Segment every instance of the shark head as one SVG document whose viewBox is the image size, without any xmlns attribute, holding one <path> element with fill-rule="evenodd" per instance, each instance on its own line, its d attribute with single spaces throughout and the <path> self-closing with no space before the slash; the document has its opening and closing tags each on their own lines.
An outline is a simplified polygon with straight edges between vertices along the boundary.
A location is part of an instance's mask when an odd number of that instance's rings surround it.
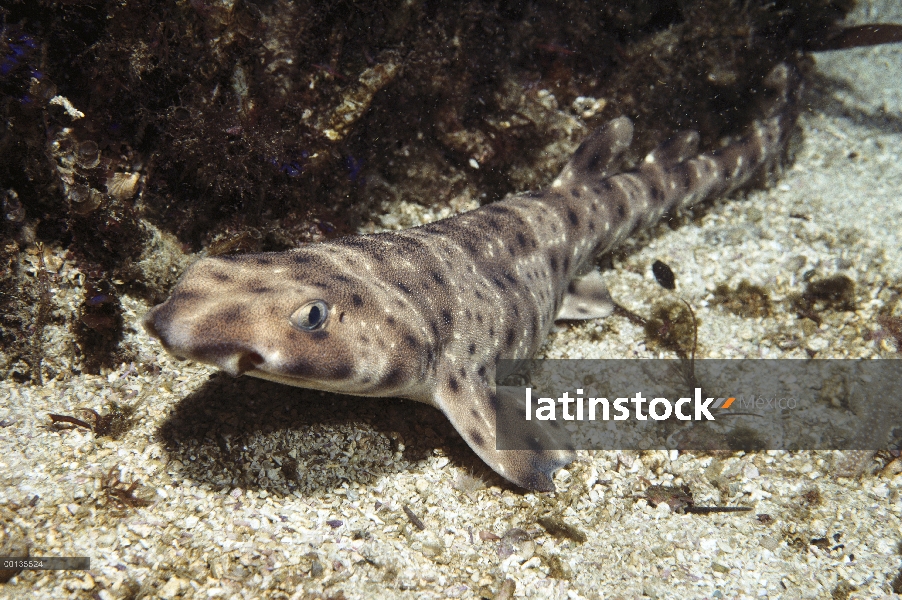
<svg viewBox="0 0 902 600">
<path fill-rule="evenodd" d="M 154 307 L 143 319 L 144 328 L 174 356 L 215 366 L 235 376 L 245 374 L 301 387 L 361 395 L 415 395 L 411 387 L 425 367 L 428 354 L 423 351 L 422 332 L 412 328 L 400 316 L 404 306 L 385 298 L 385 291 L 355 275 L 346 265 L 365 258 L 345 248 L 338 254 L 330 244 L 317 244 L 286 253 L 268 253 L 200 259 L 187 270 L 167 301 Z"/>
</svg>

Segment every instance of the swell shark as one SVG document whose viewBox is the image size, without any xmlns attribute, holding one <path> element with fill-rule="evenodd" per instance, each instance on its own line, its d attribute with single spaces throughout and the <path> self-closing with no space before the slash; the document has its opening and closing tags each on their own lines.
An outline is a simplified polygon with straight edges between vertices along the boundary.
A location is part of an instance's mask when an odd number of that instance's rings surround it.
<svg viewBox="0 0 902 600">
<path fill-rule="evenodd" d="M 496 416 L 501 404 L 492 374 L 499 359 L 528 359 L 537 352 L 556 320 L 601 318 L 610 314 L 614 306 L 594 259 L 671 212 L 735 190 L 781 157 L 794 121 L 801 85 L 796 69 L 782 63 L 762 81 L 771 102 L 747 134 L 711 152 L 699 154 L 697 132 L 680 132 L 659 146 L 632 170 L 619 171 L 623 155 L 631 143 L 633 128 L 627 117 L 614 119 L 587 137 L 548 189 L 516 194 L 466 213 L 404 231 L 351 236 L 286 251 L 203 258 L 188 268 L 168 299 L 144 316 L 144 328 L 175 356 L 213 365 L 235 376 L 245 374 L 296 386 L 363 396 L 404 397 L 439 407 L 474 451 L 499 474 L 526 489 L 554 490 L 553 473 L 573 460 L 573 452 L 535 443 L 530 450 L 496 450 Z"/>
</svg>

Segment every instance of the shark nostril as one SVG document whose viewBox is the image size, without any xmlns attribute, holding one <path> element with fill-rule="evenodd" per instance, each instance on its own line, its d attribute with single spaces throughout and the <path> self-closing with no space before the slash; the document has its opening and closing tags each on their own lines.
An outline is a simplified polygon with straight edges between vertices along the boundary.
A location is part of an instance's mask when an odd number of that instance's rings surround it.
<svg viewBox="0 0 902 600">
<path fill-rule="evenodd" d="M 261 364 L 265 362 L 264 358 L 257 352 L 248 352 L 241 356 L 238 361 L 238 370 L 240 374 L 254 369 Z"/>
</svg>

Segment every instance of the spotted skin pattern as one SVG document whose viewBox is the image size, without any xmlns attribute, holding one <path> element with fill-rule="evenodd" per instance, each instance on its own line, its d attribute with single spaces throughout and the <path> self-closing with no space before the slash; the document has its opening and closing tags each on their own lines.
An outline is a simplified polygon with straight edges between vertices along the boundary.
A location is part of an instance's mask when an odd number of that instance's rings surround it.
<svg viewBox="0 0 902 600">
<path fill-rule="evenodd" d="M 404 397 L 434 405 L 443 411 L 473 450 L 498 473 L 524 488 L 553 491 L 553 472 L 572 461 L 572 452 L 547 450 L 538 442 L 532 450 L 500 451 L 495 448 L 495 420 L 500 401 L 494 392 L 493 370 L 499 359 L 532 358 L 556 319 L 593 318 L 608 315 L 612 304 L 594 266 L 594 258 L 673 211 L 736 189 L 781 154 L 792 125 L 799 78 L 794 69 L 781 64 L 764 81 L 775 97 L 767 117 L 756 123 L 748 135 L 712 153 L 697 155 L 698 136 L 693 131 L 676 135 L 652 152 L 635 170 L 617 173 L 618 161 L 631 142 L 632 126 L 627 118 L 614 119 L 589 137 L 547 191 L 521 193 L 454 217 L 404 231 L 343 238 L 283 252 L 203 258 L 189 268 L 166 301 L 152 309 L 144 319 L 145 328 L 173 355 L 216 366 L 234 375 L 246 374 L 296 386 L 363 396 Z M 309 321 L 325 320 L 308 329 Z"/>
</svg>

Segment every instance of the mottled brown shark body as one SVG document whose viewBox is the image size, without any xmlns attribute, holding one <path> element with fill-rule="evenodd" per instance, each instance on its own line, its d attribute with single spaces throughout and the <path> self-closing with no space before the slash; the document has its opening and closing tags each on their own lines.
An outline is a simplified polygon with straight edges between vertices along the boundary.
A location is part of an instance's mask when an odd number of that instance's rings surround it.
<svg viewBox="0 0 902 600">
<path fill-rule="evenodd" d="M 618 164 L 633 135 L 629 119 L 617 118 L 588 137 L 547 191 L 521 193 L 454 217 L 403 231 L 350 237 L 309 245 L 291 251 L 205 258 L 190 266 L 167 301 L 153 308 L 144 319 L 145 328 L 174 355 L 217 366 L 233 375 L 246 374 L 301 387 L 365 396 L 404 397 L 432 404 L 442 410 L 474 451 L 502 476 L 522 487 L 553 491 L 553 472 L 572 461 L 571 452 L 544 450 L 540 442 L 530 451 L 497 451 L 495 422 L 499 401 L 494 392 L 493 369 L 499 360 L 529 358 L 538 350 L 556 319 L 591 319 L 608 315 L 613 305 L 594 265 L 595 258 L 672 211 L 736 189 L 782 154 L 793 119 L 799 79 L 795 69 L 781 64 L 763 82 L 774 98 L 768 114 L 745 136 L 713 152 L 699 155 L 697 133 L 681 133 L 660 146 L 632 171 L 617 173 Z"/>
</svg>

